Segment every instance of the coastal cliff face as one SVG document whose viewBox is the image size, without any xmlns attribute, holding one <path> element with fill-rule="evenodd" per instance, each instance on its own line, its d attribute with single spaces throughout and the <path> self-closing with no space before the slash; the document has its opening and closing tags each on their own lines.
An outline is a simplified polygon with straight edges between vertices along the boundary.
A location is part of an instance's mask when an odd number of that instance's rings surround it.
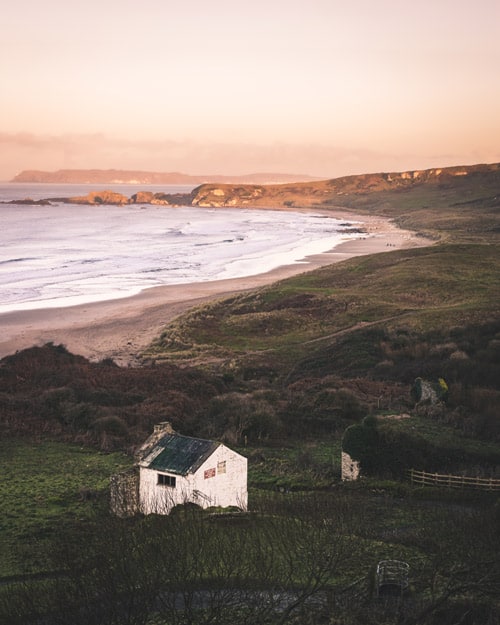
<svg viewBox="0 0 500 625">
<path fill-rule="evenodd" d="M 261 207 L 302 207 L 326 205 L 344 206 L 350 197 L 385 192 L 399 191 L 403 192 L 419 186 L 438 187 L 444 188 L 448 185 L 457 183 L 457 179 L 484 175 L 500 177 L 500 164 L 464 166 L 399 172 L 356 175 L 309 183 L 304 183 L 258 186 L 254 185 L 204 184 L 193 191 L 192 204 L 202 207 L 256 206 Z"/>
</svg>

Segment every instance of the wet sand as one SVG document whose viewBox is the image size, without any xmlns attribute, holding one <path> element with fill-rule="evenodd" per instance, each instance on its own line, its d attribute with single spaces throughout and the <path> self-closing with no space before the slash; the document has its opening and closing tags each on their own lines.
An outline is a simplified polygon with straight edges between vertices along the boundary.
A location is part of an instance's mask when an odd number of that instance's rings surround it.
<svg viewBox="0 0 500 625">
<path fill-rule="evenodd" d="M 131 297 L 62 308 L 51 308 L 12 312 L 0 314 L 0 358 L 25 348 L 50 342 L 63 345 L 73 353 L 82 355 L 92 360 L 111 358 L 121 365 L 133 362 L 139 352 L 145 348 L 156 338 L 167 323 L 190 308 L 207 301 L 263 286 L 282 279 L 355 256 L 406 248 L 430 245 L 431 241 L 416 236 L 411 232 L 401 230 L 388 220 L 377 217 L 358 216 L 347 212 L 336 212 L 330 216 L 360 221 L 367 233 L 366 237 L 341 243 L 329 252 L 308 257 L 304 263 L 284 266 L 266 273 L 248 277 L 208 282 L 156 287 L 144 290 L 139 294 Z"/>
</svg>

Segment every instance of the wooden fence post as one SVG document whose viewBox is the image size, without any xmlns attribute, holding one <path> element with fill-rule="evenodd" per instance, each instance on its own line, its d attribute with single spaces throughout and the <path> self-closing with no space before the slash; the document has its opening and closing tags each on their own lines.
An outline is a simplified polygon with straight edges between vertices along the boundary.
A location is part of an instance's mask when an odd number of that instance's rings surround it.
<svg viewBox="0 0 500 625">
<path fill-rule="evenodd" d="M 419 471 L 412 468 L 407 471 L 411 484 L 423 486 L 428 485 L 442 486 L 450 488 L 471 488 L 489 491 L 500 491 L 500 479 L 491 478 L 468 477 L 463 475 L 459 475 L 432 473 L 425 471 Z"/>
</svg>

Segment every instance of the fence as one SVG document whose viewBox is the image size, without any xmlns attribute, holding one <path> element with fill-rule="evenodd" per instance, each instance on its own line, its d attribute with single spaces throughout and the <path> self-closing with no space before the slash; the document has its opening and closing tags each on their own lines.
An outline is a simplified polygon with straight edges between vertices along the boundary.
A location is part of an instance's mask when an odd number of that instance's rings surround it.
<svg viewBox="0 0 500 625">
<path fill-rule="evenodd" d="M 500 491 L 500 479 L 472 477 L 432 473 L 424 471 L 420 471 L 413 469 L 408 471 L 412 484 L 423 486 L 438 486 L 452 488 L 467 489 L 469 488 L 490 491 Z"/>
</svg>

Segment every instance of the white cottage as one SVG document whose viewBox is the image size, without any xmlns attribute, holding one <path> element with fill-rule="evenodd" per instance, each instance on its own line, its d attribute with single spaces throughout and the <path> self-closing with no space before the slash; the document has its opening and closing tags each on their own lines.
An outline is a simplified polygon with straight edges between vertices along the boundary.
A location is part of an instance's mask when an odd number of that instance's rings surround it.
<svg viewBox="0 0 500 625">
<path fill-rule="evenodd" d="M 208 440 L 180 435 L 173 431 L 168 423 L 155 425 L 155 431 L 137 452 L 137 460 L 134 483 L 132 487 L 121 478 L 116 483 L 114 488 L 115 498 L 112 491 L 112 506 L 118 514 L 130 514 L 134 509 L 145 514 L 168 514 L 176 504 L 194 503 L 203 508 L 214 506 L 226 507 L 235 506 L 243 510 L 247 510 L 247 459 L 220 443 Z M 124 494 L 125 487 L 128 492 L 126 498 Z M 113 499 L 118 503 L 113 506 Z"/>
</svg>

